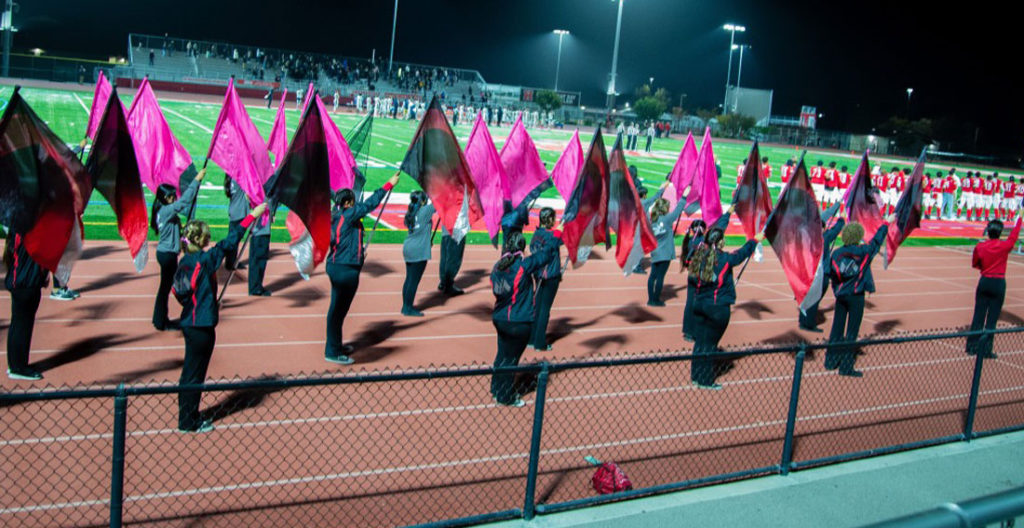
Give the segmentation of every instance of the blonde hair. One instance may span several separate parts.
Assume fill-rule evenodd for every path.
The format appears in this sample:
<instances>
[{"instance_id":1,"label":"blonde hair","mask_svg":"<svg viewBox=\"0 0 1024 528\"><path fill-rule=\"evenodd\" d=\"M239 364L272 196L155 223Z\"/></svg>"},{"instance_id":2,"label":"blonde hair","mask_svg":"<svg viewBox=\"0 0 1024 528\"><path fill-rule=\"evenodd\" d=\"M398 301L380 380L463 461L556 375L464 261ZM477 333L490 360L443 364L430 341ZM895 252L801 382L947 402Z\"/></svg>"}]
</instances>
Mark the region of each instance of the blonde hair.
<instances>
[{"instance_id":1,"label":"blonde hair","mask_svg":"<svg viewBox=\"0 0 1024 528\"><path fill-rule=\"evenodd\" d=\"M661 217L668 214L669 210L669 203L667 199L663 198L658 198L655 202L652 208L651 215L651 221L654 222L658 220Z\"/></svg>"},{"instance_id":2,"label":"blonde hair","mask_svg":"<svg viewBox=\"0 0 1024 528\"><path fill-rule=\"evenodd\" d=\"M211 236L209 227L206 222L199 220L190 220L182 230L183 240L182 248L185 253L195 253L203 250L209 242Z\"/></svg>"},{"instance_id":3,"label":"blonde hair","mask_svg":"<svg viewBox=\"0 0 1024 528\"><path fill-rule=\"evenodd\" d=\"M851 223L846 225L841 232L841 238L844 246L857 245L862 242L865 234L865 230L861 224L856 222Z\"/></svg>"}]
</instances>

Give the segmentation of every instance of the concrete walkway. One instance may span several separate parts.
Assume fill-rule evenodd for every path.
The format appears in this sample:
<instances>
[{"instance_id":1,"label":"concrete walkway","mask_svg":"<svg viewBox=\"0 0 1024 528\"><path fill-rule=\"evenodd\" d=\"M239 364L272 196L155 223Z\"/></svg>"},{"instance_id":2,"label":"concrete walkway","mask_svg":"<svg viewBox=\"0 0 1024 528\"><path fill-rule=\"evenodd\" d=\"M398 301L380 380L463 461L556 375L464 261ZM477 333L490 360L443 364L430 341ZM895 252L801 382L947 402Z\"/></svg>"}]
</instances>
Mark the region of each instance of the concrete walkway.
<instances>
[{"instance_id":1,"label":"concrete walkway","mask_svg":"<svg viewBox=\"0 0 1024 528\"><path fill-rule=\"evenodd\" d=\"M487 525L494 527L697 527L703 528L748 526L789 528L810 527L842 528L859 526L930 509L948 502L958 502L1024 485L1024 431L974 441L956 443L792 473L786 477L773 476L538 517L529 522L520 520Z\"/></svg>"}]
</instances>

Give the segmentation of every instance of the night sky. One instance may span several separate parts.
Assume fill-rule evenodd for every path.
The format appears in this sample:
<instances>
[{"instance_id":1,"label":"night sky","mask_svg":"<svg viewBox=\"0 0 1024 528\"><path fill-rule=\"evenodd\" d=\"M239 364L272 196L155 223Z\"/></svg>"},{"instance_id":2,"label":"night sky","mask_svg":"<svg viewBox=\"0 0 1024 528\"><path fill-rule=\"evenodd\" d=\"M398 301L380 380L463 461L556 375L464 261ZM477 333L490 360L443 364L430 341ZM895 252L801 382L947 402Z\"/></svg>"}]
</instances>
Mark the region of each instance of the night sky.
<instances>
[{"instance_id":1,"label":"night sky","mask_svg":"<svg viewBox=\"0 0 1024 528\"><path fill-rule=\"evenodd\" d=\"M687 110L722 104L730 34L721 27L728 21L748 27L736 40L753 46L744 56L742 86L774 89L773 114L797 116L801 105L814 105L823 116L819 128L868 132L891 116L908 114L906 88L914 87L909 115L944 120L944 127L956 131L964 149L971 149L976 131L981 151L1018 153L1024 141L1024 108L1019 84L1011 81L1020 64L1006 59L1020 50L1018 24L1007 3L843 2L718 0L711 2L668 0L625 0L617 91L627 95L652 76L656 87L667 87L676 102L685 93ZM34 48L99 57L125 53L128 31L367 57L375 47L378 56L388 54L393 4L390 0L354 2L180 0L176 1L102 0L91 2L23 0L15 17L17 50ZM554 81L557 40L552 29L568 29L573 34L564 40L560 88L582 92L584 105L602 105L611 63L617 3L611 0L401 0L395 60L478 69L488 81L549 88Z\"/></svg>"}]
</instances>

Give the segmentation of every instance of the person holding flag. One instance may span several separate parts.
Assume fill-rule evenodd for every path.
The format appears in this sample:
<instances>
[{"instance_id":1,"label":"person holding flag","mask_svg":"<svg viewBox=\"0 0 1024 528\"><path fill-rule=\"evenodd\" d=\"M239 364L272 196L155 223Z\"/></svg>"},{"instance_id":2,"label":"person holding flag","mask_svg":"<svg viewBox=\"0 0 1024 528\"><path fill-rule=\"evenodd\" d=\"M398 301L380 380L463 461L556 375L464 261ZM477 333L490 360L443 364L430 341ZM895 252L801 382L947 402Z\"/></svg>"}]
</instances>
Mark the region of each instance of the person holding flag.
<instances>
[{"instance_id":1,"label":"person holding flag","mask_svg":"<svg viewBox=\"0 0 1024 528\"><path fill-rule=\"evenodd\" d=\"M42 374L29 366L28 361L35 319L42 294L42 289L48 284L49 272L32 259L25 246L25 235L11 228L7 235L7 240L3 256L3 263L6 268L5 287L11 294L11 313L7 336L7 374L9 378L17 380L39 380L43 378Z\"/></svg>"},{"instance_id":2,"label":"person holding flag","mask_svg":"<svg viewBox=\"0 0 1024 528\"><path fill-rule=\"evenodd\" d=\"M268 297L273 294L263 286L263 281L268 260L272 220L274 212L256 219L253 227L249 247L248 295Z\"/></svg>"},{"instance_id":3,"label":"person holding flag","mask_svg":"<svg viewBox=\"0 0 1024 528\"><path fill-rule=\"evenodd\" d=\"M359 285L359 277L365 258L363 243L363 217L375 210L385 196L399 181L400 171L397 171L383 186L361 202L356 203L354 191L346 188L338 191L333 195L334 208L332 212L330 249L326 259L326 269L331 285L331 301L327 316L325 359L329 362L345 365L351 364L355 361L349 357L354 348L350 345L343 345L342 330L344 322Z\"/></svg>"},{"instance_id":4,"label":"person holding flag","mask_svg":"<svg viewBox=\"0 0 1024 528\"><path fill-rule=\"evenodd\" d=\"M402 302L401 314L407 316L422 317L423 313L415 309L413 305L416 292L427 263L430 259L431 253L432 218L435 211L434 206L428 203L428 198L425 192L418 190L410 193L410 201L404 221L408 234L403 244L403 254L406 270L406 276L402 292Z\"/></svg>"},{"instance_id":5,"label":"person holding flag","mask_svg":"<svg viewBox=\"0 0 1024 528\"><path fill-rule=\"evenodd\" d=\"M817 318L819 305L827 289L827 276L823 274L820 288L815 289L815 291L820 291L820 296L808 309L799 311L798 326L802 330L818 333L823 333L822 329L818 328ZM839 218L833 226L825 230L823 236L823 246L824 250L822 254L821 265L827 269L827 265L830 260L831 248L842 230L845 226L845 219ZM825 220L821 224L825 228Z\"/></svg>"},{"instance_id":6,"label":"person holding flag","mask_svg":"<svg viewBox=\"0 0 1024 528\"><path fill-rule=\"evenodd\" d=\"M651 272L648 279L648 298L647 305L654 307L664 307L665 303L661 299L665 276L670 263L675 258L674 233L675 223L681 215L686 204L686 200L678 200L675 207L670 211L668 199L658 197L655 202L649 214L653 233L657 241L657 247L650 253L651 265ZM665 181L662 185L659 192L663 192L669 182Z\"/></svg>"},{"instance_id":7,"label":"person holding flag","mask_svg":"<svg viewBox=\"0 0 1024 528\"><path fill-rule=\"evenodd\" d=\"M512 231L503 240L502 255L493 268L490 277L495 302L491 318L497 335L497 352L494 364L495 368L516 366L531 338L535 317L534 309L536 296L533 276L549 265L557 256L557 247L552 244L545 244L539 253L524 257L525 239L521 231ZM520 407L526 405L516 392L513 372L494 372L491 383L491 393L496 403L503 406ZM552 232L553 238L560 238L561 233L557 230Z\"/></svg>"},{"instance_id":8,"label":"person holding flag","mask_svg":"<svg viewBox=\"0 0 1024 528\"><path fill-rule=\"evenodd\" d=\"M441 227L442 231L441 246L439 268L439 283L437 289L446 295L451 296L456 296L465 293L462 289L455 285L455 279L462 265L466 242L465 237L457 242L452 237L447 228L442 223Z\"/></svg>"},{"instance_id":9,"label":"person holding flag","mask_svg":"<svg viewBox=\"0 0 1024 528\"><path fill-rule=\"evenodd\" d=\"M235 179L226 174L224 182L224 192L229 201L228 209L229 223L229 231L244 231L240 226L241 220L244 219L249 209L249 200L247 196ZM238 258L238 249L237 247L226 252L224 268L230 271L237 269L242 269L241 265L237 262Z\"/></svg>"},{"instance_id":10,"label":"person holding flag","mask_svg":"<svg viewBox=\"0 0 1024 528\"><path fill-rule=\"evenodd\" d=\"M972 267L980 271L980 277L975 295L975 307L970 328L972 332L995 329L1001 313L1006 291L1006 268L1009 254L1013 249L1019 237L1022 224L1022 217L1018 215L1016 223L1007 240L1001 242L1000 237L1004 228L1003 222L997 219L989 222L984 232L989 239L978 243L973 252L972 259ZM992 334L968 336L966 351L969 355L980 354L984 357L993 359L998 356L992 351L994 338Z\"/></svg>"},{"instance_id":11,"label":"person holding flag","mask_svg":"<svg viewBox=\"0 0 1024 528\"><path fill-rule=\"evenodd\" d=\"M560 254L561 240L554 229L555 221L555 211L549 207L545 207L540 210L539 217L539 225L532 238L529 246L531 254L537 254L553 248L554 256L547 265L534 275L537 280L536 291L536 314L533 326L532 343L534 349L538 351L547 351L552 349L547 341L546 332L550 316L550 311L562 277L562 266Z\"/></svg>"},{"instance_id":12,"label":"person holding flag","mask_svg":"<svg viewBox=\"0 0 1024 528\"><path fill-rule=\"evenodd\" d=\"M719 224L708 230L704 243L695 252L691 260L689 270L698 280L694 311L697 333L694 351L695 357L691 365L691 381L701 388L719 390L722 386L716 382L717 375L713 361L705 357L718 351L718 346L727 328L731 315L731 306L736 300L735 282L733 278L733 270L751 256L764 237L763 232L757 234L739 249L730 253L724 252L725 231ZM732 207L724 216L726 226L732 211Z\"/></svg>"},{"instance_id":13,"label":"person holding flag","mask_svg":"<svg viewBox=\"0 0 1024 528\"><path fill-rule=\"evenodd\" d=\"M219 321L219 304L217 300L217 270L221 267L227 249L238 245L242 236L240 231L229 232L227 237L210 249L206 249L210 241L210 228L204 221L192 220L184 227L182 241L184 254L179 265L179 270L188 272L190 292L185 298L180 321L185 343L185 355L179 385L198 385L204 382L216 341L216 327ZM179 432L207 432L213 429L212 420L203 418L199 410L201 395L200 391L181 391L178 395L179 412L178 427ZM242 220L242 227L246 228L266 210L266 204L259 204ZM185 292L175 292L180 296Z\"/></svg>"},{"instance_id":14,"label":"person holding flag","mask_svg":"<svg viewBox=\"0 0 1024 528\"><path fill-rule=\"evenodd\" d=\"M199 189L207 171L202 168L180 197L176 199L176 190L172 185L164 183L159 186L151 210L150 226L158 237L156 255L160 270L160 281L153 311L152 324L159 331L179 329L179 321L168 321L168 299L173 283L174 275L178 268L178 256L181 250L181 231L182 225L179 215L192 209ZM229 252L225 249L225 262Z\"/></svg>"},{"instance_id":15,"label":"person holding flag","mask_svg":"<svg viewBox=\"0 0 1024 528\"><path fill-rule=\"evenodd\" d=\"M863 244L864 228L860 223L852 222L846 225L841 232L840 236L843 246L832 253L829 263L829 273L836 302L832 327L825 359L825 369L830 370L838 369L840 375L852 377L862 377L863 373L854 369L857 351L848 344L857 340L865 306L864 293L874 293L875 286L870 266L873 259L886 241L889 224L895 220L894 216L890 215L867 244Z\"/></svg>"},{"instance_id":16,"label":"person holding flag","mask_svg":"<svg viewBox=\"0 0 1024 528\"><path fill-rule=\"evenodd\" d=\"M684 237L680 253L681 271L688 270L694 254L703 243L707 228L706 223L701 219L697 219L691 222ZM682 324L684 341L694 342L696 333L693 309L697 289L699 283L695 275L688 273L687 280L686 297Z\"/></svg>"}]
</instances>

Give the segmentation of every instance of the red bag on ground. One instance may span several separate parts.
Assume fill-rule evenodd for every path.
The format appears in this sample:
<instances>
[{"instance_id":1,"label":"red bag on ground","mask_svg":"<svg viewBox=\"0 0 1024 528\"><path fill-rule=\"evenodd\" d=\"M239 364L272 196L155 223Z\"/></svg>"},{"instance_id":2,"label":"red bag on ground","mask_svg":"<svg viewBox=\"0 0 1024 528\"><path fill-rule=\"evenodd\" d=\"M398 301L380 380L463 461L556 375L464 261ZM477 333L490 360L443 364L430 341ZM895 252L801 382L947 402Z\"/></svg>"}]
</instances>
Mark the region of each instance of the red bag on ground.
<instances>
[{"instance_id":1,"label":"red bag on ground","mask_svg":"<svg viewBox=\"0 0 1024 528\"><path fill-rule=\"evenodd\" d=\"M608 494L632 489L632 483L622 470L615 463L601 463L592 478L592 483L595 490L600 494Z\"/></svg>"}]
</instances>

